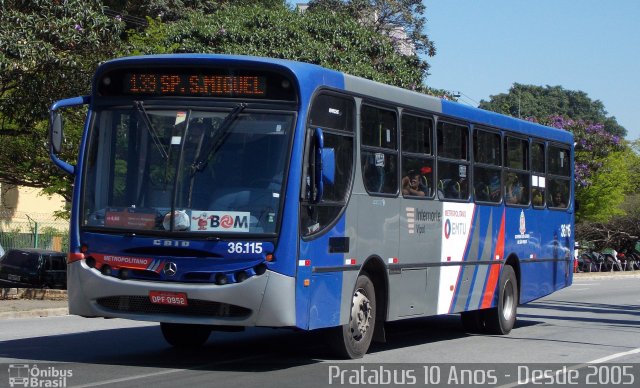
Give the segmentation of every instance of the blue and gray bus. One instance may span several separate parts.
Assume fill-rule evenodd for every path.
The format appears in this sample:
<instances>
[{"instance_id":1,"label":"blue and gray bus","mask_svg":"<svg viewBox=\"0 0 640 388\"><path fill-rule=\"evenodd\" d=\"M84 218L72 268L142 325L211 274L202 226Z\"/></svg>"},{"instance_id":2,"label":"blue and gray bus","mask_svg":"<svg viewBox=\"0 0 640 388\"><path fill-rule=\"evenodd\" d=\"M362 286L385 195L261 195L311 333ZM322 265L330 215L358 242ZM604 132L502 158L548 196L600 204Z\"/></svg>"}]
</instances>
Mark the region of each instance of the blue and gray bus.
<instances>
[{"instance_id":1,"label":"blue and gray bus","mask_svg":"<svg viewBox=\"0 0 640 388\"><path fill-rule=\"evenodd\" d=\"M69 313L87 317L112 317L159 322L165 339L174 346L202 345L213 331L259 326L325 330L332 348L347 358L363 357L373 340L384 340L385 322L441 314L460 313L465 331L508 334L514 325L518 306L571 285L573 249L573 138L571 133L303 63L245 56L184 54L119 58L100 65L94 76L91 95L61 100L51 106L50 152L53 163L74 176L68 261ZM59 158L63 138L62 107L89 106L78 159L72 164Z\"/></svg>"}]
</instances>

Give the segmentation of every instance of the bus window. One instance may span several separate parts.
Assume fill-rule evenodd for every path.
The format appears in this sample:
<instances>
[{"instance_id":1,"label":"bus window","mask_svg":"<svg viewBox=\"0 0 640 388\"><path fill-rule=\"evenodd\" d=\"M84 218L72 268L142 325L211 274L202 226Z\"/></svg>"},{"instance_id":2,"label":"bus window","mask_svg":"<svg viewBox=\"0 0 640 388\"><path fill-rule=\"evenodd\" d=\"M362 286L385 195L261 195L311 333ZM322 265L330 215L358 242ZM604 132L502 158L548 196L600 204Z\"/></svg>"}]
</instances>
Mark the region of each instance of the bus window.
<instances>
[{"instance_id":1,"label":"bus window","mask_svg":"<svg viewBox=\"0 0 640 388\"><path fill-rule=\"evenodd\" d=\"M543 208L545 205L545 190L546 186L545 171L545 144L541 142L533 142L531 145L531 159L532 181L532 203L535 208Z\"/></svg>"},{"instance_id":2,"label":"bus window","mask_svg":"<svg viewBox=\"0 0 640 388\"><path fill-rule=\"evenodd\" d=\"M511 205L522 205L524 206L529 204L530 184L530 180L528 156L528 141L526 140L507 136L504 141L505 153L504 190L505 202Z\"/></svg>"},{"instance_id":3,"label":"bus window","mask_svg":"<svg viewBox=\"0 0 640 388\"><path fill-rule=\"evenodd\" d=\"M501 201L501 189L502 185L501 178L501 143L500 134L481 130L477 130L474 135L474 195L476 201L498 203Z\"/></svg>"},{"instance_id":4,"label":"bus window","mask_svg":"<svg viewBox=\"0 0 640 388\"><path fill-rule=\"evenodd\" d=\"M323 129L324 147L333 149L335 157L335 172L333 182L324 181L323 201L318 204L305 203L301 211L301 227L303 236L307 236L321 232L336 219L346 204L349 193L353 173L354 143L353 133L354 121L354 102L350 99L327 94L321 94L316 97L309 113L309 122L308 129L311 133L317 128ZM309 185L311 178L308 170L305 179L306 184L302 192L303 202L308 202L310 196ZM312 137L310 135L307 140L311 141Z\"/></svg>"},{"instance_id":5,"label":"bus window","mask_svg":"<svg viewBox=\"0 0 640 388\"><path fill-rule=\"evenodd\" d=\"M361 112L361 123L362 143L361 158L364 186L369 193L378 194L396 194L398 185L397 168L397 124L396 115L394 111L363 105Z\"/></svg>"},{"instance_id":6,"label":"bus window","mask_svg":"<svg viewBox=\"0 0 640 388\"><path fill-rule=\"evenodd\" d=\"M403 114L401 123L402 151L402 181L401 183L403 196L410 197L423 198L432 197L435 191L433 181L433 161L431 141L433 122L431 119L405 114Z\"/></svg>"},{"instance_id":7,"label":"bus window","mask_svg":"<svg viewBox=\"0 0 640 388\"><path fill-rule=\"evenodd\" d=\"M464 200L468 199L469 195L468 181L469 177L468 146L468 127L444 122L439 122L437 126L438 156L438 183L437 190L439 199L459 199Z\"/></svg>"},{"instance_id":8,"label":"bus window","mask_svg":"<svg viewBox=\"0 0 640 388\"><path fill-rule=\"evenodd\" d=\"M568 149L550 145L548 155L548 175L547 179L548 183L547 202L547 206L551 208L562 209L568 208L570 192L570 157Z\"/></svg>"}]
</instances>

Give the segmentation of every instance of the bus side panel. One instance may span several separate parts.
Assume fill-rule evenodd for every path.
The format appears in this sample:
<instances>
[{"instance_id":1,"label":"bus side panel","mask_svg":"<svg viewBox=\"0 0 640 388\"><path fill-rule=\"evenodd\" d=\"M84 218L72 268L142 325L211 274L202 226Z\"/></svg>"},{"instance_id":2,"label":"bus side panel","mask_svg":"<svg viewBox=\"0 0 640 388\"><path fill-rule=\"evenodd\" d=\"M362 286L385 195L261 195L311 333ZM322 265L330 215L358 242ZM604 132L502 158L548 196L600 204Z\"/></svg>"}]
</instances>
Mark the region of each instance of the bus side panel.
<instances>
[{"instance_id":1,"label":"bus side panel","mask_svg":"<svg viewBox=\"0 0 640 388\"><path fill-rule=\"evenodd\" d=\"M465 265L461 268L455 289L455 296L448 312L451 313L490 307L493 302L493 297L503 253L504 229L503 225L504 219L504 212L502 207L488 206L476 206L465 256Z\"/></svg>"},{"instance_id":2,"label":"bus side panel","mask_svg":"<svg viewBox=\"0 0 640 388\"><path fill-rule=\"evenodd\" d=\"M400 218L400 241L398 261L399 270L391 271L389 279L390 295L390 304L389 313L390 319L420 315L435 315L437 311L437 296L441 269L437 266L440 262L441 256L443 232L442 227L442 203L438 201L415 199L401 199L399 212Z\"/></svg>"},{"instance_id":3,"label":"bus side panel","mask_svg":"<svg viewBox=\"0 0 640 388\"><path fill-rule=\"evenodd\" d=\"M538 240L538 249L530 255L523 253L521 259L521 289L520 302L525 303L537 299L568 286L572 283L573 273L572 259L573 260L572 214L563 211L545 210L533 210L529 212L525 210L524 214L534 213L535 217L525 217L526 235L531 234L530 242ZM517 239L512 237L510 248L517 252ZM518 226L512 225L517 231ZM536 230L535 235L530 231Z\"/></svg>"},{"instance_id":4,"label":"bus side panel","mask_svg":"<svg viewBox=\"0 0 640 388\"><path fill-rule=\"evenodd\" d=\"M340 322L340 311L343 279L343 271L323 272L326 267L345 267L345 258L352 257L349 252L329 252L333 240L348 237L350 242L354 239L345 234L346 215L343 214L337 224L326 233L313 240L300 242L300 256L296 292L297 298L297 326L310 329L325 327L337 326Z\"/></svg>"}]
</instances>

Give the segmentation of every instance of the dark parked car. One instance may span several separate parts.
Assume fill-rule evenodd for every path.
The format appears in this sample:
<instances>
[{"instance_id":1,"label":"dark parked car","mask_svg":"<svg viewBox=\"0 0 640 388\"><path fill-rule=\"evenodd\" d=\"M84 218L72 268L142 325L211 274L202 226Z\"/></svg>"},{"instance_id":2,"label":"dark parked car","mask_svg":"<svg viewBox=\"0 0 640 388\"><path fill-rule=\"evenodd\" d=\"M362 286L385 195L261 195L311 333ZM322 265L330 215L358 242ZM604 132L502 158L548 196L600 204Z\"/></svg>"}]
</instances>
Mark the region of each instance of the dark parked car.
<instances>
[{"instance_id":1,"label":"dark parked car","mask_svg":"<svg viewBox=\"0 0 640 388\"><path fill-rule=\"evenodd\" d=\"M38 249L9 249L0 260L0 286L11 287L50 288L66 289L67 280L66 271L66 254L61 252Z\"/></svg>"}]
</instances>

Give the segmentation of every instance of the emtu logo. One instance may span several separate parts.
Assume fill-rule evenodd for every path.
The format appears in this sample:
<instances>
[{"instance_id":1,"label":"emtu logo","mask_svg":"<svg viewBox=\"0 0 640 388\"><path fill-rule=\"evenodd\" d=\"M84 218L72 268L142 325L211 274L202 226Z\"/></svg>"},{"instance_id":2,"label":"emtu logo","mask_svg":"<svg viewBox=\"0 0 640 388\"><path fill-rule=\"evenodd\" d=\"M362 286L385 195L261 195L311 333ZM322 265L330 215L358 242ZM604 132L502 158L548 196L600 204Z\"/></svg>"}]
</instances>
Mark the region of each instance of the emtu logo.
<instances>
[{"instance_id":1,"label":"emtu logo","mask_svg":"<svg viewBox=\"0 0 640 388\"><path fill-rule=\"evenodd\" d=\"M448 240L451 234L451 222L448 218L445 222L444 229L445 238Z\"/></svg>"},{"instance_id":2,"label":"emtu logo","mask_svg":"<svg viewBox=\"0 0 640 388\"><path fill-rule=\"evenodd\" d=\"M448 239L452 236L461 235L467 235L467 225L463 222L454 222L452 223L450 219L446 219L444 226L444 234L446 239Z\"/></svg>"}]
</instances>

